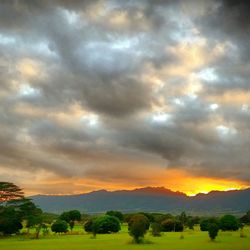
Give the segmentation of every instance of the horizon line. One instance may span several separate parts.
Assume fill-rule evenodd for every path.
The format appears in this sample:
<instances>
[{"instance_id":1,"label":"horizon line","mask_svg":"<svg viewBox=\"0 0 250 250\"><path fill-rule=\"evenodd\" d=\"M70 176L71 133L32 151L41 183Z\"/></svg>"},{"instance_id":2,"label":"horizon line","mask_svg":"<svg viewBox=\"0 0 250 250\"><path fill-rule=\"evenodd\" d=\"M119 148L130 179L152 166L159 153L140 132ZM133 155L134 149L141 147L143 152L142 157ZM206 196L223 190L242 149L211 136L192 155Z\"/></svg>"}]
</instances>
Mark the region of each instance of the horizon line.
<instances>
[{"instance_id":1,"label":"horizon line","mask_svg":"<svg viewBox=\"0 0 250 250\"><path fill-rule=\"evenodd\" d=\"M122 191L133 191L145 189L149 188L154 189L164 189L174 193L177 193L182 194L188 197L195 197L199 195L207 195L213 192L224 192L237 191L246 190L250 188L250 186L243 188L230 188L223 190L216 190L205 191L199 192L195 194L188 194L184 192L180 191L174 191L170 189L163 186L144 186L146 187L141 187L130 189L120 189L114 190L102 189L98 189L82 193L60 194L61 193L49 194L43 194L39 193L26 196L28 197L37 196L73 196L89 194L91 193L103 191L112 193Z\"/></svg>"}]
</instances>

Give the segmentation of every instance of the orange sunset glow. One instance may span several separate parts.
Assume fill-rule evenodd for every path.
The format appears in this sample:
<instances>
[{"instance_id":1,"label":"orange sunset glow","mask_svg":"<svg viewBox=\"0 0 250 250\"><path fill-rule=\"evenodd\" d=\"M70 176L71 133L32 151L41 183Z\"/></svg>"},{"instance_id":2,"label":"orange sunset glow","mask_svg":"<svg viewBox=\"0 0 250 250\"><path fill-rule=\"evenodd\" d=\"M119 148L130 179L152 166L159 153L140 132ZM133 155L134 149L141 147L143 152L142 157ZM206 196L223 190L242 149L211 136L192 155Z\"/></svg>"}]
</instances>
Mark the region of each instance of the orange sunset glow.
<instances>
[{"instance_id":1,"label":"orange sunset glow","mask_svg":"<svg viewBox=\"0 0 250 250\"><path fill-rule=\"evenodd\" d=\"M79 194L91 192L91 191L105 189L109 191L124 190L131 190L144 187L146 185L154 187L164 187L174 191L182 192L189 196L194 196L200 193L208 193L212 191L220 191L239 190L249 188L248 183L232 179L230 180L197 176L194 176L180 170L172 170L168 171L162 170L159 174L149 172L149 176L144 176L145 184L140 185L128 183L125 180L118 183L113 183L103 180L97 180L89 178L56 178L50 177L45 180L37 180L35 186L32 182L28 182L24 185L27 195L33 195L38 193L42 194L59 195ZM43 191L39 190L36 186L43 187ZM64 190L61 190L61 186L63 186Z\"/></svg>"}]
</instances>

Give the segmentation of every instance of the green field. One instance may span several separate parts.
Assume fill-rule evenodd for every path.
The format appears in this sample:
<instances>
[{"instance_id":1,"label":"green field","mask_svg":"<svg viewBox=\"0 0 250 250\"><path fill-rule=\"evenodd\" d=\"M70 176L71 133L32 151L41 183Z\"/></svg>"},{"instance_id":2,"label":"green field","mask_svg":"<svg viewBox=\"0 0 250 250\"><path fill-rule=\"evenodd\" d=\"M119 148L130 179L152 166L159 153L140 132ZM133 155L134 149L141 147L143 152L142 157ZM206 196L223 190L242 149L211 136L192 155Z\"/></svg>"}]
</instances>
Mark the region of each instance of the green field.
<instances>
[{"instance_id":1,"label":"green field","mask_svg":"<svg viewBox=\"0 0 250 250\"><path fill-rule=\"evenodd\" d=\"M84 233L80 227L75 228L75 233L79 233L79 235L55 235L50 233L50 235L45 237L41 236L41 238L37 240L28 238L24 236L16 236L8 238L0 238L0 250L38 250L42 249L51 250L81 250L79 249L88 250L114 250L131 249L160 250L166 249L171 250L184 250L182 249L193 250L200 249L204 250L208 249L215 250L250 250L250 227L245 228L244 231L246 238L240 238L240 231L234 232L220 232L215 242L211 242L208 237L208 232L200 232L197 227L194 231L185 231L183 234L185 239L180 239L180 233L165 233L160 237L152 237L149 232L144 239L149 243L136 245L131 243L131 238L127 232L127 227L123 225L122 231L116 234L101 235L97 235L96 239L94 239L88 234Z\"/></svg>"}]
</instances>

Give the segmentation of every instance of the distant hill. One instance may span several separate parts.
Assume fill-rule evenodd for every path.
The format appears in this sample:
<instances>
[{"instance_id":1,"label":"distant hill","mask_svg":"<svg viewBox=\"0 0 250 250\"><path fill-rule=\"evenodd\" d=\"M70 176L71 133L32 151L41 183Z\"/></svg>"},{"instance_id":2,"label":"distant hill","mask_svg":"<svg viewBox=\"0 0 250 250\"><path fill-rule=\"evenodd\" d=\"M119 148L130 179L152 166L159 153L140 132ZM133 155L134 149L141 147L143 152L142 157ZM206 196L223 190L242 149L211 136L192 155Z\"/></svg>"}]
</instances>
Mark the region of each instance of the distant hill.
<instances>
[{"instance_id":1,"label":"distant hill","mask_svg":"<svg viewBox=\"0 0 250 250\"><path fill-rule=\"evenodd\" d=\"M104 190L94 191L89 193L76 195L66 195L60 196L40 195L32 196L33 201L42 208L46 212L60 213L60 212L72 209L77 209L83 212L90 213L100 213L109 210L119 210L125 212L145 211L152 212L173 212L177 213L184 210L193 213L223 213L230 212L239 213L244 212L250 209L250 189L231 191L213 191L207 194L199 194L193 197L189 197L185 194L180 192L174 192L168 189L161 187L148 187L132 190L108 191Z\"/></svg>"}]
</instances>

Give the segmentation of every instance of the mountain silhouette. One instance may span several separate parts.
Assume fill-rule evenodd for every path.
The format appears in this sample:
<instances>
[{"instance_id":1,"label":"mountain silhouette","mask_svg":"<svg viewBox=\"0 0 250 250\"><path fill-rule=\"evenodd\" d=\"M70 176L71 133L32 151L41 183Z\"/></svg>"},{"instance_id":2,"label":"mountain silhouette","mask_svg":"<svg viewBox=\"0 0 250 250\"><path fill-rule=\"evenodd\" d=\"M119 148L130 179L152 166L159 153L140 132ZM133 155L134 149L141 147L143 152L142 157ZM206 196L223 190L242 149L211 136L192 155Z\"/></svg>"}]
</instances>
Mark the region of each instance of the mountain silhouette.
<instances>
[{"instance_id":1,"label":"mountain silhouette","mask_svg":"<svg viewBox=\"0 0 250 250\"><path fill-rule=\"evenodd\" d=\"M99 190L88 193L75 195L37 195L29 197L46 212L60 213L67 210L76 209L86 213L100 213L109 210L119 210L123 212L134 212L138 211L157 212L173 212L177 213L183 211L188 211L194 213L221 213L230 212L239 213L244 212L250 209L250 188L244 190L224 191L212 191L207 194L197 194L196 196L190 197L181 192L174 192L163 187L147 187L131 190L121 190L115 191Z\"/></svg>"}]
</instances>

